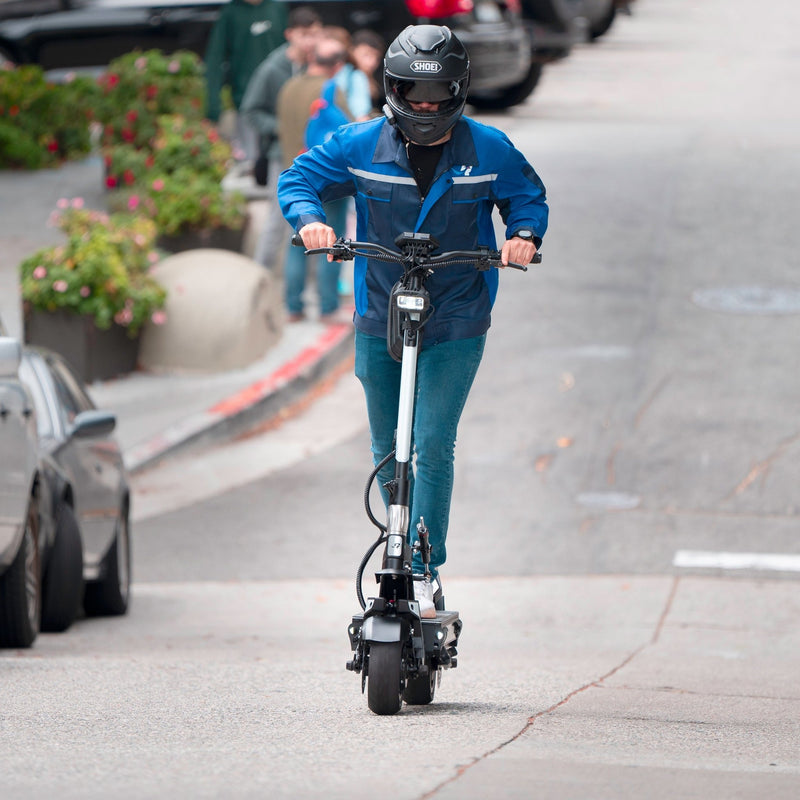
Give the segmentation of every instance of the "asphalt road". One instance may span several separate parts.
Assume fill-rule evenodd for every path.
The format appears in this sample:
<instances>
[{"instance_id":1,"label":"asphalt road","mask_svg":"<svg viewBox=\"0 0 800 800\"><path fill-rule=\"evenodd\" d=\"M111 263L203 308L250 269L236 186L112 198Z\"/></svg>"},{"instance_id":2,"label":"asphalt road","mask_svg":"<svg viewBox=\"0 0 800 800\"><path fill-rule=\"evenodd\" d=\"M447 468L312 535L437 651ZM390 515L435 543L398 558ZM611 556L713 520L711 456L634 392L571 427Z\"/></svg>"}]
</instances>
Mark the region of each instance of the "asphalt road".
<instances>
[{"instance_id":1,"label":"asphalt road","mask_svg":"<svg viewBox=\"0 0 800 800\"><path fill-rule=\"evenodd\" d=\"M344 670L355 566L373 535L360 503L370 458L359 389L350 375L277 431L170 463L136 478L134 606L126 619L80 621L67 635L43 635L32 652L0 654L0 766L4 797L203 797L590 798L796 798L800 793L800 700L798 428L800 306L795 200L800 170L798 86L800 10L792 0L776 0L757 15L745 0L638 0L634 18L622 17L606 38L548 69L532 100L507 116L490 116L526 153L547 184L553 217L541 269L504 275L486 355L460 428L446 590L465 622L458 668L445 674L434 704L382 719L369 714L356 677Z\"/></svg>"}]
</instances>

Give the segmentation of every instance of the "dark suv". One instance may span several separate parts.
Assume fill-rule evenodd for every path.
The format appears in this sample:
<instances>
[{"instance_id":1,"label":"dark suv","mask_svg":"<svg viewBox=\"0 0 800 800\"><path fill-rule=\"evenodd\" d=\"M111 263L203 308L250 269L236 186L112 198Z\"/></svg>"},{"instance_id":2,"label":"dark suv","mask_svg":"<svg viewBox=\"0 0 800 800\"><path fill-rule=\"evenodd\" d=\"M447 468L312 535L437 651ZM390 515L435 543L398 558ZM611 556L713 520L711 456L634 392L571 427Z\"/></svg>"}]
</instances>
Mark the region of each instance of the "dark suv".
<instances>
[{"instance_id":1,"label":"dark suv","mask_svg":"<svg viewBox=\"0 0 800 800\"><path fill-rule=\"evenodd\" d=\"M16 63L35 63L47 70L105 66L112 59L131 50L157 48L167 52L185 48L203 55L211 27L224 3L217 0L31 0L0 0L0 57ZM317 0L275 0L291 6L309 5L319 12L326 24L343 26L352 31L371 27L389 43L406 25L424 22L447 25L462 39L470 54L472 70L470 102L477 107L504 108L521 102L532 92L541 67L532 60L530 35L521 22L520 0Z\"/></svg>"}]
</instances>

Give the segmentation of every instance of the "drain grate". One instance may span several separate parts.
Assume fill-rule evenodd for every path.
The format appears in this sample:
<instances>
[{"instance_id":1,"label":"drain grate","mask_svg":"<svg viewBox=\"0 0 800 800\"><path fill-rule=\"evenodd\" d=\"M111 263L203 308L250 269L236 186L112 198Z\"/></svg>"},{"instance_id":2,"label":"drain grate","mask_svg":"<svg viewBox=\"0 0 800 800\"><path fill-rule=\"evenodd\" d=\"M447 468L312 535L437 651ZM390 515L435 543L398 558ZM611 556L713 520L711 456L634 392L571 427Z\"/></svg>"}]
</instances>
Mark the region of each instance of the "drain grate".
<instances>
[{"instance_id":1,"label":"drain grate","mask_svg":"<svg viewBox=\"0 0 800 800\"><path fill-rule=\"evenodd\" d=\"M695 290L692 295L692 301L698 306L708 310L739 314L782 315L800 313L800 289L781 287L772 288L755 286L733 287Z\"/></svg>"}]
</instances>

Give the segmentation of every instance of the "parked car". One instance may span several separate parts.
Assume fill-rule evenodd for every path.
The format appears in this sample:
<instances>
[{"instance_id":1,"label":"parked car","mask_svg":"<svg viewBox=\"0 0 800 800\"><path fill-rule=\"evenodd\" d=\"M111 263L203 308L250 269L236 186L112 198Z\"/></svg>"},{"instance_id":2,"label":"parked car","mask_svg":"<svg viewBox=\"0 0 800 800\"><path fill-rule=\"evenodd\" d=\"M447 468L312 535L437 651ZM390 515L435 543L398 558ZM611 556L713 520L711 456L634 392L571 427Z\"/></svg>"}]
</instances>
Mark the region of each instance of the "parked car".
<instances>
[{"instance_id":1,"label":"parked car","mask_svg":"<svg viewBox=\"0 0 800 800\"><path fill-rule=\"evenodd\" d=\"M41 601L41 581L40 556L42 549L39 521L37 449L34 405L31 396L17 374L23 352L20 343L15 339L5 336L0 322L0 457L0 647L30 647L39 633Z\"/></svg>"},{"instance_id":2,"label":"parked car","mask_svg":"<svg viewBox=\"0 0 800 800\"><path fill-rule=\"evenodd\" d=\"M167 53L186 48L203 56L210 30L217 18L222 2L218 0L140 0L0 0L0 62L5 59L18 64L39 64L44 70L102 67L118 56L136 49L160 49Z\"/></svg>"},{"instance_id":3,"label":"parked car","mask_svg":"<svg viewBox=\"0 0 800 800\"><path fill-rule=\"evenodd\" d=\"M566 57L576 43L598 38L609 30L616 16L617 11L621 9L629 12L629 7L634 0L521 0L523 21L528 29L533 45L533 57L536 62L543 64Z\"/></svg>"},{"instance_id":4,"label":"parked car","mask_svg":"<svg viewBox=\"0 0 800 800\"><path fill-rule=\"evenodd\" d=\"M185 48L203 55L211 28L223 3L216 0L21 0L0 0L0 60L41 65L45 70L102 67L116 57L135 49L157 48L167 52ZM406 26L424 21L448 25L457 33L469 51L472 64L470 102L477 107L505 108L520 103L532 92L540 73L540 65L532 60L530 35L522 23L519 0L315 0L278 0L291 6L312 4L327 24L342 26L351 31L371 27L389 43Z\"/></svg>"},{"instance_id":5,"label":"parked car","mask_svg":"<svg viewBox=\"0 0 800 800\"><path fill-rule=\"evenodd\" d=\"M129 521L130 490L120 448L113 434L117 419L112 413L97 409L83 384L63 358L51 351L40 348L25 347L18 374L30 391L36 411L38 448L40 458L42 511L40 516L50 545L42 564L42 630L66 630L79 612L82 600L86 615L117 615L126 613L130 601L131 549Z\"/></svg>"}]
</instances>

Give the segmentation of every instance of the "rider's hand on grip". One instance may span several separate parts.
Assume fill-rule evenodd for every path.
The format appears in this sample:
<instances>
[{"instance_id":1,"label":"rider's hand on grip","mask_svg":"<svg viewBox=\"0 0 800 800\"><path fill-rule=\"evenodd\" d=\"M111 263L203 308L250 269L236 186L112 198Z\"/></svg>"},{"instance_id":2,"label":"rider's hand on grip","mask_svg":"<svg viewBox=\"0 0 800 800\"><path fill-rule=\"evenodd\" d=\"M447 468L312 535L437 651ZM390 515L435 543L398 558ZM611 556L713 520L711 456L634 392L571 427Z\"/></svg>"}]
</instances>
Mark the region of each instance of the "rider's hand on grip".
<instances>
[{"instance_id":1,"label":"rider's hand on grip","mask_svg":"<svg viewBox=\"0 0 800 800\"><path fill-rule=\"evenodd\" d=\"M332 247L336 241L336 235L333 228L321 222L312 222L302 227L298 233L307 250ZM327 258L328 261L333 261L333 256L328 253Z\"/></svg>"},{"instance_id":2,"label":"rider's hand on grip","mask_svg":"<svg viewBox=\"0 0 800 800\"><path fill-rule=\"evenodd\" d=\"M504 242L501 252L501 258L502 266L508 266L509 264L526 265L532 262L537 251L535 244L529 240L524 240L517 237L513 237Z\"/></svg>"}]
</instances>

